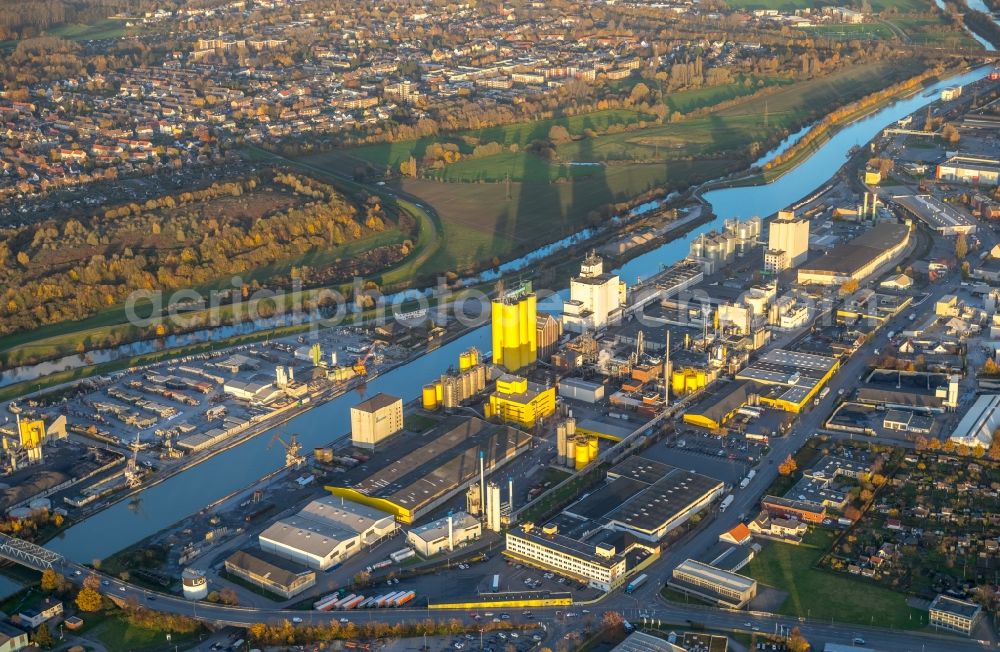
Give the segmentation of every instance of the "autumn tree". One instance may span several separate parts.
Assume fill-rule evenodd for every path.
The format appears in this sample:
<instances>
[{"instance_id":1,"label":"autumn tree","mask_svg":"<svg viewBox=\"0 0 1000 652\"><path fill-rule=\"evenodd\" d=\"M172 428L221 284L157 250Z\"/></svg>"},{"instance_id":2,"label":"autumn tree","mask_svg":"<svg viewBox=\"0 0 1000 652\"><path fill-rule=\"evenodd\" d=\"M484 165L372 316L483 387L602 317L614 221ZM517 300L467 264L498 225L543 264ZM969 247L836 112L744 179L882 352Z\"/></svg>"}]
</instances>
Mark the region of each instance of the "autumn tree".
<instances>
[{"instance_id":1,"label":"autumn tree","mask_svg":"<svg viewBox=\"0 0 1000 652\"><path fill-rule=\"evenodd\" d=\"M843 283L840 287L840 294L844 296L850 295L858 290L859 285L857 279L849 279Z\"/></svg>"},{"instance_id":2,"label":"autumn tree","mask_svg":"<svg viewBox=\"0 0 1000 652\"><path fill-rule=\"evenodd\" d=\"M614 611L607 611L603 614L602 621L602 627L609 632L613 632L620 631L624 625L624 619L621 613Z\"/></svg>"},{"instance_id":3,"label":"autumn tree","mask_svg":"<svg viewBox=\"0 0 1000 652\"><path fill-rule=\"evenodd\" d=\"M811 648L810 644L797 627L792 629L786 642L787 650L790 652L808 652Z\"/></svg>"},{"instance_id":4,"label":"autumn tree","mask_svg":"<svg viewBox=\"0 0 1000 652\"><path fill-rule=\"evenodd\" d=\"M88 587L84 587L79 592L75 600L76 605L84 612L95 612L100 610L102 605L102 596L96 591Z\"/></svg>"},{"instance_id":5,"label":"autumn tree","mask_svg":"<svg viewBox=\"0 0 1000 652\"><path fill-rule=\"evenodd\" d=\"M779 473L784 476L789 476L795 472L798 469L797 464L790 454L779 464L778 469Z\"/></svg>"},{"instance_id":6,"label":"autumn tree","mask_svg":"<svg viewBox=\"0 0 1000 652\"><path fill-rule=\"evenodd\" d=\"M964 260L968 253L969 249L966 237L964 233L959 233L955 242L955 255L960 260Z\"/></svg>"},{"instance_id":7,"label":"autumn tree","mask_svg":"<svg viewBox=\"0 0 1000 652\"><path fill-rule=\"evenodd\" d=\"M43 591L53 591L60 587L63 584L64 580L63 576L49 567L48 569L44 570L41 577L40 585Z\"/></svg>"},{"instance_id":8,"label":"autumn tree","mask_svg":"<svg viewBox=\"0 0 1000 652\"><path fill-rule=\"evenodd\" d=\"M35 645L43 649L50 649L55 645L55 641L46 623L42 623L37 629L32 636L32 640Z\"/></svg>"},{"instance_id":9,"label":"autumn tree","mask_svg":"<svg viewBox=\"0 0 1000 652\"><path fill-rule=\"evenodd\" d=\"M219 593L219 602L225 605L234 606L239 605L239 598L235 591L231 588L223 588Z\"/></svg>"}]
</instances>

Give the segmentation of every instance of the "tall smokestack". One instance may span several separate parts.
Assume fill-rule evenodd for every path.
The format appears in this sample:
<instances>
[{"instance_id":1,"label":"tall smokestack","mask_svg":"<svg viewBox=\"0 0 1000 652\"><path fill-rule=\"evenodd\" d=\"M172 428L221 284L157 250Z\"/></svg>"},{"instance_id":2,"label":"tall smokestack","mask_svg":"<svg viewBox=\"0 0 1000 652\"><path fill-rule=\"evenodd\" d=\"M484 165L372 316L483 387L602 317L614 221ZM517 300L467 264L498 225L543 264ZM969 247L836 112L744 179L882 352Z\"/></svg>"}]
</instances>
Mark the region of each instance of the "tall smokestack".
<instances>
[{"instance_id":1,"label":"tall smokestack","mask_svg":"<svg viewBox=\"0 0 1000 652\"><path fill-rule=\"evenodd\" d=\"M449 551L454 551L454 539L453 520L453 516L450 511L447 518L448 522L448 535Z\"/></svg>"},{"instance_id":2,"label":"tall smokestack","mask_svg":"<svg viewBox=\"0 0 1000 652\"><path fill-rule=\"evenodd\" d=\"M480 483L481 503L485 513L486 505L486 487L485 482L484 459L484 453L481 449L479 454L480 468L480 473L481 479Z\"/></svg>"},{"instance_id":3,"label":"tall smokestack","mask_svg":"<svg viewBox=\"0 0 1000 652\"><path fill-rule=\"evenodd\" d=\"M510 519L513 519L514 509L514 501L513 480L510 475L508 478L509 506Z\"/></svg>"},{"instance_id":4,"label":"tall smokestack","mask_svg":"<svg viewBox=\"0 0 1000 652\"><path fill-rule=\"evenodd\" d=\"M665 409L669 407L669 388L671 379L670 360L670 331L667 327L666 338L666 345L664 361L664 368L663 372L664 378L664 395Z\"/></svg>"}]
</instances>

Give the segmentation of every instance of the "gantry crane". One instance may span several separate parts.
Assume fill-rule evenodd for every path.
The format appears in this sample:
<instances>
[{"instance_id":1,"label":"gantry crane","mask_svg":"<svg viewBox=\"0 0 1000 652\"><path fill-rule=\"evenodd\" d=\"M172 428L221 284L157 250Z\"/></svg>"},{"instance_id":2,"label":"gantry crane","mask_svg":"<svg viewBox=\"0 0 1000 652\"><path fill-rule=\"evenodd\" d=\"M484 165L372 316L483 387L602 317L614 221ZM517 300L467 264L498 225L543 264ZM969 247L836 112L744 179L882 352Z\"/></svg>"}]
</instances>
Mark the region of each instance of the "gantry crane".
<instances>
[{"instance_id":1,"label":"gantry crane","mask_svg":"<svg viewBox=\"0 0 1000 652\"><path fill-rule=\"evenodd\" d=\"M305 458L301 451L301 446L297 440L297 435L292 434L288 442L281 437L280 433L275 433L268 445L267 449L270 450L276 441L281 443L285 451L285 465L289 467L300 468L305 462Z\"/></svg>"}]
</instances>

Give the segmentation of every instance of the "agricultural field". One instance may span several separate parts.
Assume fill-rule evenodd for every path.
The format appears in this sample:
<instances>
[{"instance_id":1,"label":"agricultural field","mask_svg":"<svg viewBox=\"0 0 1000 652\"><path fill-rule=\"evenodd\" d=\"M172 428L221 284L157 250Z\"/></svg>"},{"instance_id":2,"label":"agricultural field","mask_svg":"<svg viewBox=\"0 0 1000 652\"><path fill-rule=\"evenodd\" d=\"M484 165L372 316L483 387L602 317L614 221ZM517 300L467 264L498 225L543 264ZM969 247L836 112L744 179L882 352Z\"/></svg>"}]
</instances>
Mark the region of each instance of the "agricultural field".
<instances>
[{"instance_id":1,"label":"agricultural field","mask_svg":"<svg viewBox=\"0 0 1000 652\"><path fill-rule=\"evenodd\" d=\"M928 600L945 591L962 591L966 583L992 584L1000 567L1000 557L992 519L1000 510L1000 502L995 489L1000 480L1000 464L986 459L975 460L929 451L906 454L890 480L890 485L877 494L873 505L822 561L823 567L846 576L861 576L866 584L883 586Z\"/></svg>"},{"instance_id":2,"label":"agricultural field","mask_svg":"<svg viewBox=\"0 0 1000 652\"><path fill-rule=\"evenodd\" d=\"M803 543L799 546L777 542L766 542L762 551L740 572L756 579L762 584L784 591L787 596L778 611L786 615L866 625L876 624L899 629L919 629L926 625L927 612L907 606L905 595L859 580L817 568L818 562L832 544L835 534L830 530L815 529L807 535Z\"/></svg>"},{"instance_id":3,"label":"agricultural field","mask_svg":"<svg viewBox=\"0 0 1000 652\"><path fill-rule=\"evenodd\" d=\"M682 187L701 179L713 177L739 164L733 160L713 159L702 161L679 161L654 164L634 164L587 166L591 174L572 183L512 182L508 193L506 183L443 183L432 180L404 178L398 182L401 189L434 206L442 224L443 234L442 245L422 266L422 272L469 271L484 262L493 264L522 254L576 232L582 228L602 222L605 216L599 211L609 203L625 201L652 188L663 185Z\"/></svg>"}]
</instances>

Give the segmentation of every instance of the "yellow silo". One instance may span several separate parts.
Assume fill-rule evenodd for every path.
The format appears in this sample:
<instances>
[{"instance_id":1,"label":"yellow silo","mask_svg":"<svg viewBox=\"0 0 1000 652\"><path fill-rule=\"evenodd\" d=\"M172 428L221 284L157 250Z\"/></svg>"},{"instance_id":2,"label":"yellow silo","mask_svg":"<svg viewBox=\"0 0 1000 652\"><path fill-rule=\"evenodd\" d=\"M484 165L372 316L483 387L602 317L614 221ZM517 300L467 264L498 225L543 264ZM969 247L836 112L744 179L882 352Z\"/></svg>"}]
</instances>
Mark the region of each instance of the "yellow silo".
<instances>
[{"instance_id":1,"label":"yellow silo","mask_svg":"<svg viewBox=\"0 0 1000 652\"><path fill-rule=\"evenodd\" d=\"M599 452L599 441L597 437L590 437L588 440L588 450L589 462L597 459Z\"/></svg>"},{"instance_id":2,"label":"yellow silo","mask_svg":"<svg viewBox=\"0 0 1000 652\"><path fill-rule=\"evenodd\" d=\"M683 369L679 369L672 372L672 388L675 395L680 395L684 393L685 389L685 375Z\"/></svg>"},{"instance_id":3,"label":"yellow silo","mask_svg":"<svg viewBox=\"0 0 1000 652\"><path fill-rule=\"evenodd\" d=\"M576 460L576 456L577 446L575 439L571 438L567 440L566 457L565 462L566 466L575 465Z\"/></svg>"},{"instance_id":4,"label":"yellow silo","mask_svg":"<svg viewBox=\"0 0 1000 652\"><path fill-rule=\"evenodd\" d=\"M584 442L578 442L576 448L575 466L576 470L580 470L587 466L590 460L589 457L589 446Z\"/></svg>"},{"instance_id":5,"label":"yellow silo","mask_svg":"<svg viewBox=\"0 0 1000 652\"><path fill-rule=\"evenodd\" d=\"M422 396L422 403L423 409L431 411L436 410L438 406L437 391L434 384L423 385Z\"/></svg>"},{"instance_id":6,"label":"yellow silo","mask_svg":"<svg viewBox=\"0 0 1000 652\"><path fill-rule=\"evenodd\" d=\"M472 367L471 356L470 352L467 351L460 354L459 363L460 371L465 371Z\"/></svg>"}]
</instances>

